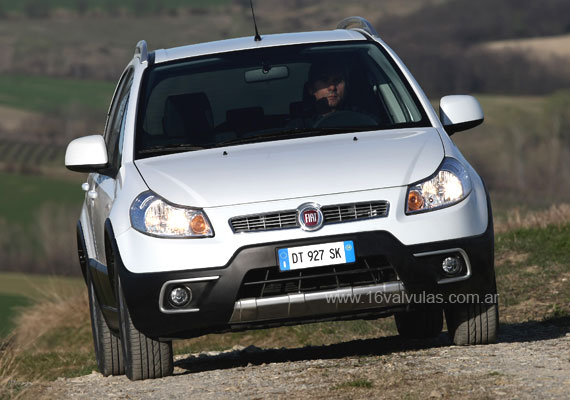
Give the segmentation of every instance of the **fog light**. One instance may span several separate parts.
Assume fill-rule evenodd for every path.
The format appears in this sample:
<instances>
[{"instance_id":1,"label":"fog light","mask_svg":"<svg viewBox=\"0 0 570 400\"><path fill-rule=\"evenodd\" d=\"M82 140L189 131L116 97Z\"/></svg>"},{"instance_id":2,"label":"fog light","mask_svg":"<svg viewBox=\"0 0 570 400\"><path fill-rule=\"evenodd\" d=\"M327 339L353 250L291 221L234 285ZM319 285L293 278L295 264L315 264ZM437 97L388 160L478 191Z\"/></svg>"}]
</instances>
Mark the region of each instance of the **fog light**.
<instances>
[{"instance_id":1,"label":"fog light","mask_svg":"<svg viewBox=\"0 0 570 400\"><path fill-rule=\"evenodd\" d=\"M182 307L186 305L191 301L192 297L192 293L188 288L184 287L176 287L170 291L169 299L171 304L176 307Z\"/></svg>"},{"instance_id":2,"label":"fog light","mask_svg":"<svg viewBox=\"0 0 570 400\"><path fill-rule=\"evenodd\" d=\"M446 274L452 275L456 275L460 273L462 269L462 262L460 258L458 257L448 257L443 260L442 264L442 268Z\"/></svg>"}]
</instances>

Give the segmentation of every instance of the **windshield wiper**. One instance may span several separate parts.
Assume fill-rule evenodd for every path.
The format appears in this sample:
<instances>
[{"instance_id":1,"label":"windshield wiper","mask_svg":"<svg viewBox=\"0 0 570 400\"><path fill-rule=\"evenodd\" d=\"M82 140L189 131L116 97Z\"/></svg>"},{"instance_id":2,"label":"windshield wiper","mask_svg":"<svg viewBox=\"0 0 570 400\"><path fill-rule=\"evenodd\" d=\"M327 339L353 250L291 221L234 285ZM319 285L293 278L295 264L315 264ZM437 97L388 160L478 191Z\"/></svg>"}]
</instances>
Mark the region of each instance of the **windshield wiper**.
<instances>
[{"instance_id":1,"label":"windshield wiper","mask_svg":"<svg viewBox=\"0 0 570 400\"><path fill-rule=\"evenodd\" d=\"M156 155L169 154L173 153L189 151L200 150L208 148L208 147L191 144L179 144L175 145L170 145L166 146L160 145L151 147L144 149L138 151L139 154L144 155L142 154L151 155L149 154Z\"/></svg>"},{"instance_id":2,"label":"windshield wiper","mask_svg":"<svg viewBox=\"0 0 570 400\"><path fill-rule=\"evenodd\" d=\"M258 135L244 138L232 139L218 143L215 147L223 147L221 146L251 143L269 141L277 139L294 138L301 137L326 135L327 134L344 133L360 131L367 131L375 128L365 127L367 128L359 127L341 127L337 128L298 128L281 131L277 133L262 135Z\"/></svg>"}]
</instances>

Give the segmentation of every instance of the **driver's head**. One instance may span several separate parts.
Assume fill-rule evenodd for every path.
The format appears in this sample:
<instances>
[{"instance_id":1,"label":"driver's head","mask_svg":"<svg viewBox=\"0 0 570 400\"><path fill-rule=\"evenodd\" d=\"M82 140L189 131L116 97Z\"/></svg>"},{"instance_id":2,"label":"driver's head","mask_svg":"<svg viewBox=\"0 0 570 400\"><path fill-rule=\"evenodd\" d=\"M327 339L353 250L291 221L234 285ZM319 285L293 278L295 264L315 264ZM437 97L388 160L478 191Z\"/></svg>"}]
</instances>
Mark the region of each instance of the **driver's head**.
<instances>
[{"instance_id":1,"label":"driver's head","mask_svg":"<svg viewBox=\"0 0 570 400\"><path fill-rule=\"evenodd\" d=\"M345 102L346 84L346 74L343 66L336 61L332 60L318 61L312 65L309 71L309 79L308 92L314 97L317 104L326 102L326 104L331 111L341 108Z\"/></svg>"}]
</instances>

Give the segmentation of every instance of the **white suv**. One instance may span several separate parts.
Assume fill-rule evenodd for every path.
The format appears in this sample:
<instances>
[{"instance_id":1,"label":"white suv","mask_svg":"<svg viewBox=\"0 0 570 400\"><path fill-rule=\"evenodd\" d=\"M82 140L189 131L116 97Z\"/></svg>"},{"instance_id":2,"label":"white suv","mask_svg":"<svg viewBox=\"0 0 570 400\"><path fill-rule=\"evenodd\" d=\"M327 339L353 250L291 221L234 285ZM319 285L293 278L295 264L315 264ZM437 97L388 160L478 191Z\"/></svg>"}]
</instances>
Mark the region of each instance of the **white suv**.
<instances>
[{"instance_id":1,"label":"white suv","mask_svg":"<svg viewBox=\"0 0 570 400\"><path fill-rule=\"evenodd\" d=\"M70 170L89 173L85 201L77 228L80 263L89 291L97 365L105 376L126 373L131 380L162 377L173 373L172 340L217 332L330 320L395 316L399 333L407 337L430 337L441 333L444 312L451 337L455 344L480 344L495 341L498 325L493 256L494 239L490 202L483 182L448 136L483 122L483 113L476 99L469 96L445 96L440 103L440 120L409 71L364 18L350 17L332 31L268 35L260 38L249 37L148 52L146 43L141 40L115 91L103 136L80 137L69 144L64 162Z\"/></svg>"}]
</instances>

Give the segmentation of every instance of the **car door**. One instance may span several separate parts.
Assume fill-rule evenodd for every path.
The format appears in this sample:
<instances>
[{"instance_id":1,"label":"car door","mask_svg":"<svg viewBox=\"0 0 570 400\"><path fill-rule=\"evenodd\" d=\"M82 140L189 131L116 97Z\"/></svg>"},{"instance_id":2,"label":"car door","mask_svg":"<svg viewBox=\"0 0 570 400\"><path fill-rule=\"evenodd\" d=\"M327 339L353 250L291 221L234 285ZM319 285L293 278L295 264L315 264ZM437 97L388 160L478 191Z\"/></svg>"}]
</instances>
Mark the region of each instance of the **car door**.
<instances>
[{"instance_id":1,"label":"car door","mask_svg":"<svg viewBox=\"0 0 570 400\"><path fill-rule=\"evenodd\" d=\"M97 256L98 261L103 265L107 264L105 257L104 224L110 213L116 194L116 175L121 165L122 145L122 138L125 127L125 123L129 100L129 95L133 80L133 70L127 70L123 76L119 84L114 96L106 126L104 136L107 148L109 167L104 172L93 174L88 195L92 217L92 224Z\"/></svg>"}]
</instances>

